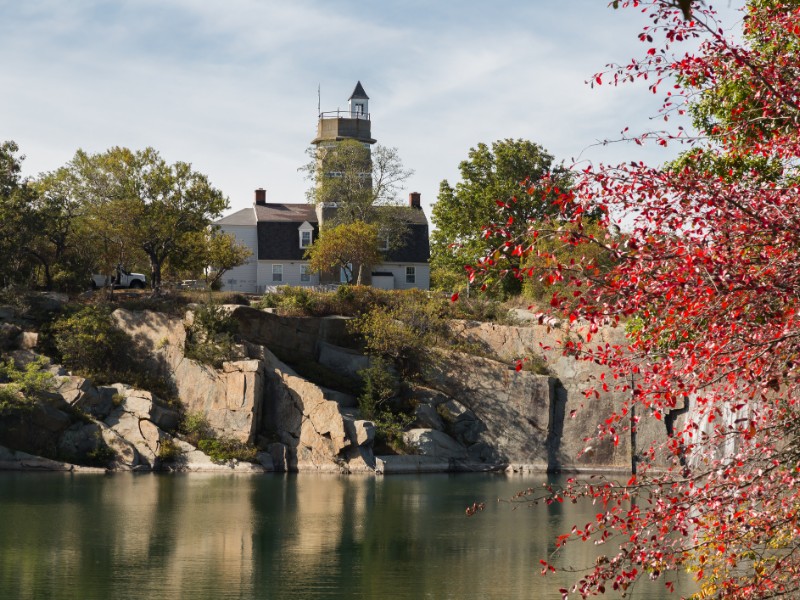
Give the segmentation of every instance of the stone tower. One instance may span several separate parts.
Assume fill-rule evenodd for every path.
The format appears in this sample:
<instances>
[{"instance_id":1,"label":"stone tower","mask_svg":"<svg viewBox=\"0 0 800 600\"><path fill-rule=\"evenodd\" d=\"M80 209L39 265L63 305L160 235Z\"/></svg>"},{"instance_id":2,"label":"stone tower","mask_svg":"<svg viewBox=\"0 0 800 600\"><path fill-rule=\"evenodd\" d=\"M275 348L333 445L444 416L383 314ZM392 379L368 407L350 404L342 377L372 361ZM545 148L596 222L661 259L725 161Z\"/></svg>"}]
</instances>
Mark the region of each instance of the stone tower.
<instances>
[{"instance_id":1,"label":"stone tower","mask_svg":"<svg viewBox=\"0 0 800 600\"><path fill-rule=\"evenodd\" d=\"M377 141L371 137L371 122L369 110L369 98L359 80L349 99L347 109L319 113L317 136L311 142L317 149L316 156L325 177L338 177L337 167L329 166L329 160L335 162L334 154L338 143L351 140L361 143L366 149L363 168L364 174L363 185L371 187L371 145ZM316 204L316 210L318 221L321 226L334 218L338 208L338 200Z\"/></svg>"},{"instance_id":2,"label":"stone tower","mask_svg":"<svg viewBox=\"0 0 800 600\"><path fill-rule=\"evenodd\" d=\"M334 142L352 139L371 145L377 141L371 137L371 123L369 109L369 98L359 80L348 101L348 109L325 112L319 114L317 137L311 142L314 146L329 145Z\"/></svg>"}]
</instances>

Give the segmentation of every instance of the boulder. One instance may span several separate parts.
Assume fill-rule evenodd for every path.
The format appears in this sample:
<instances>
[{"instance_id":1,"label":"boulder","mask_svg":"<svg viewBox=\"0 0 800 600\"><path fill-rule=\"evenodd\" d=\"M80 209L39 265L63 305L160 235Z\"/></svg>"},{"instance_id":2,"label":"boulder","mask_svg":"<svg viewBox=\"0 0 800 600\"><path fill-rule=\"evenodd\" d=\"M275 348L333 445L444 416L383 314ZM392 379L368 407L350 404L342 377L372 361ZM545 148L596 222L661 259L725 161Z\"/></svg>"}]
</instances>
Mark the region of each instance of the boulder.
<instances>
[{"instance_id":1,"label":"boulder","mask_svg":"<svg viewBox=\"0 0 800 600\"><path fill-rule=\"evenodd\" d=\"M134 445L101 421L98 425L100 429L100 435L107 446L115 452L116 458L114 459L112 468L119 470L130 470L140 465L139 454Z\"/></svg>"},{"instance_id":2,"label":"boulder","mask_svg":"<svg viewBox=\"0 0 800 600\"><path fill-rule=\"evenodd\" d=\"M109 427L127 442L134 446L139 456L139 465L144 465L150 468L155 467L161 439L168 436L151 422L126 411L120 406L112 412L105 422Z\"/></svg>"},{"instance_id":3,"label":"boulder","mask_svg":"<svg viewBox=\"0 0 800 600\"><path fill-rule=\"evenodd\" d=\"M222 369L218 370L185 357L183 351L186 336L182 319L148 311L136 312L119 309L112 313L117 323L133 336L150 357L148 364L152 372L171 381L187 411L203 414L217 435L251 443L256 439L260 419L264 382L264 366L257 360L230 361L224 364Z\"/></svg>"},{"instance_id":4,"label":"boulder","mask_svg":"<svg viewBox=\"0 0 800 600\"><path fill-rule=\"evenodd\" d=\"M88 423L78 422L71 426L62 433L58 441L59 456L66 457L72 462L82 462L90 452L97 450L101 443L100 427L95 423Z\"/></svg>"},{"instance_id":5,"label":"boulder","mask_svg":"<svg viewBox=\"0 0 800 600\"><path fill-rule=\"evenodd\" d=\"M461 444L443 432L432 429L413 429L402 434L405 444L416 450L418 454L425 456L446 459L466 459L468 456L467 449Z\"/></svg>"},{"instance_id":6,"label":"boulder","mask_svg":"<svg viewBox=\"0 0 800 600\"><path fill-rule=\"evenodd\" d=\"M114 408L111 395L103 393L93 386L89 380L78 376L71 375L61 378L55 389L68 404L98 419L105 419Z\"/></svg>"},{"instance_id":7,"label":"boulder","mask_svg":"<svg viewBox=\"0 0 800 600\"><path fill-rule=\"evenodd\" d=\"M94 473L105 473L105 468L86 467L49 459L16 450L12 450L0 445L0 471L4 470L21 471L56 471L71 472Z\"/></svg>"},{"instance_id":8,"label":"boulder","mask_svg":"<svg viewBox=\"0 0 800 600\"><path fill-rule=\"evenodd\" d=\"M278 472L287 472L289 469L289 454L288 445L277 442L269 445L266 451L270 455L273 467L274 470Z\"/></svg>"},{"instance_id":9,"label":"boulder","mask_svg":"<svg viewBox=\"0 0 800 600\"><path fill-rule=\"evenodd\" d=\"M375 435L375 427L373 422L365 420L358 420L351 417L345 417L343 421L346 433L354 446L372 446Z\"/></svg>"},{"instance_id":10,"label":"boulder","mask_svg":"<svg viewBox=\"0 0 800 600\"><path fill-rule=\"evenodd\" d=\"M361 353L350 349L341 347L325 342L319 342L319 353L318 362L324 366L329 368L336 372L357 379L359 371L369 368L370 363L369 358Z\"/></svg>"},{"instance_id":11,"label":"boulder","mask_svg":"<svg viewBox=\"0 0 800 600\"><path fill-rule=\"evenodd\" d=\"M24 350L31 350L35 349L38 344L39 334L35 332L27 331L23 331L17 341L18 347Z\"/></svg>"},{"instance_id":12,"label":"boulder","mask_svg":"<svg viewBox=\"0 0 800 600\"><path fill-rule=\"evenodd\" d=\"M451 461L447 459L428 456L414 455L400 455L398 456L384 456L376 457L375 462L375 474L394 474L442 473L451 470Z\"/></svg>"},{"instance_id":13,"label":"boulder","mask_svg":"<svg viewBox=\"0 0 800 600\"><path fill-rule=\"evenodd\" d=\"M435 407L430 404L419 404L416 408L414 413L415 419L415 427L419 428L432 429L442 431L444 428L444 424Z\"/></svg>"},{"instance_id":14,"label":"boulder","mask_svg":"<svg viewBox=\"0 0 800 600\"><path fill-rule=\"evenodd\" d=\"M205 454L187 442L177 439L172 440L180 450L181 454L177 460L166 462L161 466L165 469L170 471L193 472L223 472L246 473L263 473L266 469L261 465L233 460L223 463L214 462Z\"/></svg>"},{"instance_id":15,"label":"boulder","mask_svg":"<svg viewBox=\"0 0 800 600\"><path fill-rule=\"evenodd\" d=\"M257 459L260 465L263 467L264 471L270 472L275 471L274 461L271 453L265 451L257 452Z\"/></svg>"},{"instance_id":16,"label":"boulder","mask_svg":"<svg viewBox=\"0 0 800 600\"><path fill-rule=\"evenodd\" d=\"M136 389L124 384L117 384L111 386L123 399L120 404L122 409L142 419L147 419L161 429L168 430L176 430L179 420L179 415L177 410L163 405L151 392Z\"/></svg>"}]
</instances>

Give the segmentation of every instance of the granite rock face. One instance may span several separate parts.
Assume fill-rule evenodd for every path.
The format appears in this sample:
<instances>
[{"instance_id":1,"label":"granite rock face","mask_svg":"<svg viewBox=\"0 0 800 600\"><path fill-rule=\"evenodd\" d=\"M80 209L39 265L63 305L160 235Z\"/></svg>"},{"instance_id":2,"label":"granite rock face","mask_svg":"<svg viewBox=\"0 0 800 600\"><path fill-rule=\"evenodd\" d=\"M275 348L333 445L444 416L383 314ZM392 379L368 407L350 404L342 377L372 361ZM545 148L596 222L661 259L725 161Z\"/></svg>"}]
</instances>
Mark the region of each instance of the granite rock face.
<instances>
[{"instance_id":1,"label":"granite rock face","mask_svg":"<svg viewBox=\"0 0 800 600\"><path fill-rule=\"evenodd\" d=\"M531 388L531 403L540 407L531 406L520 413L538 436L536 444L544 443L542 449L534 455L505 453L515 468L525 470L529 458L535 459L533 467L544 461L551 470L629 470L631 465L631 444L629 435L621 435L617 446L609 439L589 446L583 440L597 432L597 425L607 418L611 411L629 398L630 389L616 389L612 386L605 392L598 384L602 374L611 375L605 367L564 354L562 343L568 339L586 340L586 331L580 325L554 322L549 325L531 321L522 326L506 326L468 321L453 321L454 331L465 340L506 361L533 356L550 374L537 385L527 383ZM664 424L649 414L641 414L637 429L637 448L647 448L651 443L662 444L666 438ZM625 344L624 329L607 327L592 335L592 344ZM519 386L515 383L524 370L515 374L510 371L498 379L489 377L488 382L500 383L502 389ZM500 401L492 413L497 416L508 410L503 392L496 397ZM477 405L461 400L483 419L486 413ZM547 382L549 410L541 406L546 378ZM583 393L590 387L600 387L590 399ZM662 454L657 460L666 465L669 458ZM491 416L486 424L494 435ZM524 403L525 392L517 398ZM533 372L522 378L530 381ZM539 387L539 393L533 393L533 387ZM523 430L528 429L521 420ZM471 364L481 364L470 359Z\"/></svg>"},{"instance_id":2,"label":"granite rock face","mask_svg":"<svg viewBox=\"0 0 800 600\"><path fill-rule=\"evenodd\" d=\"M112 313L118 325L132 336L149 357L149 366L154 373L167 379L174 387L179 398L188 412L202 413L218 435L253 444L256 438L261 409L264 381L264 367L256 360L244 360L224 363L223 368L218 370L185 357L183 351L186 335L182 319L148 311L134 312L119 309Z\"/></svg>"},{"instance_id":3,"label":"granite rock face","mask_svg":"<svg viewBox=\"0 0 800 600\"><path fill-rule=\"evenodd\" d=\"M300 377L289 367L280 361L268 350L262 347L260 351L268 372L263 424L265 430L276 433L288 451L285 466L290 470L339 472L348 470L349 449L360 448L359 456L364 455L367 463L372 459L372 445L374 430L368 422L353 419L348 409L341 407L339 403L326 397L325 391L318 386Z\"/></svg>"}]
</instances>

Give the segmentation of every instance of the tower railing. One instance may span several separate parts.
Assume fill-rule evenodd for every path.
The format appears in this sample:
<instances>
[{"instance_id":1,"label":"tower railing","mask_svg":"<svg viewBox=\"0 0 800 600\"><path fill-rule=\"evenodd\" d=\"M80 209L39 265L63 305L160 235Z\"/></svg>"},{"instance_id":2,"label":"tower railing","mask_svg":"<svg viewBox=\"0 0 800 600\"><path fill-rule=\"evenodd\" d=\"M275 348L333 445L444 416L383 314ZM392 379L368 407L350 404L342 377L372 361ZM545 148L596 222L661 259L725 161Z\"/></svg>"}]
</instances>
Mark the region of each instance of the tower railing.
<instances>
[{"instance_id":1,"label":"tower railing","mask_svg":"<svg viewBox=\"0 0 800 600\"><path fill-rule=\"evenodd\" d=\"M370 113L359 113L353 112L347 109L341 109L334 111L328 111L319 113L319 120L328 119L353 119L370 120Z\"/></svg>"}]
</instances>

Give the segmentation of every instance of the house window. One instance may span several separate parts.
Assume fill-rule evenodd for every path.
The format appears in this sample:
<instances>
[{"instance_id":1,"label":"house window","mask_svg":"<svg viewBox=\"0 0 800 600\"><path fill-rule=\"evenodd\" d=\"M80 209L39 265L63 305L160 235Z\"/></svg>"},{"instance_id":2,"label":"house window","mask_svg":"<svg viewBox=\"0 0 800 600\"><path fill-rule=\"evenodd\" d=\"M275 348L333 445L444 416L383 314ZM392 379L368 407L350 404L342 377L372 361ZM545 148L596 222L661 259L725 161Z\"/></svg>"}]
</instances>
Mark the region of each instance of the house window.
<instances>
[{"instance_id":1,"label":"house window","mask_svg":"<svg viewBox=\"0 0 800 600\"><path fill-rule=\"evenodd\" d=\"M410 267L406 267L406 283L410 283L412 284L416 283L416 267L412 266L408 266Z\"/></svg>"},{"instance_id":2,"label":"house window","mask_svg":"<svg viewBox=\"0 0 800 600\"><path fill-rule=\"evenodd\" d=\"M303 283L310 283L310 271L308 265L301 265L300 276L300 281Z\"/></svg>"},{"instance_id":3,"label":"house window","mask_svg":"<svg viewBox=\"0 0 800 600\"><path fill-rule=\"evenodd\" d=\"M283 282L283 264L272 264L272 282Z\"/></svg>"},{"instance_id":4,"label":"house window","mask_svg":"<svg viewBox=\"0 0 800 600\"><path fill-rule=\"evenodd\" d=\"M312 230L301 230L300 233L300 248L307 248L312 245Z\"/></svg>"}]
</instances>

